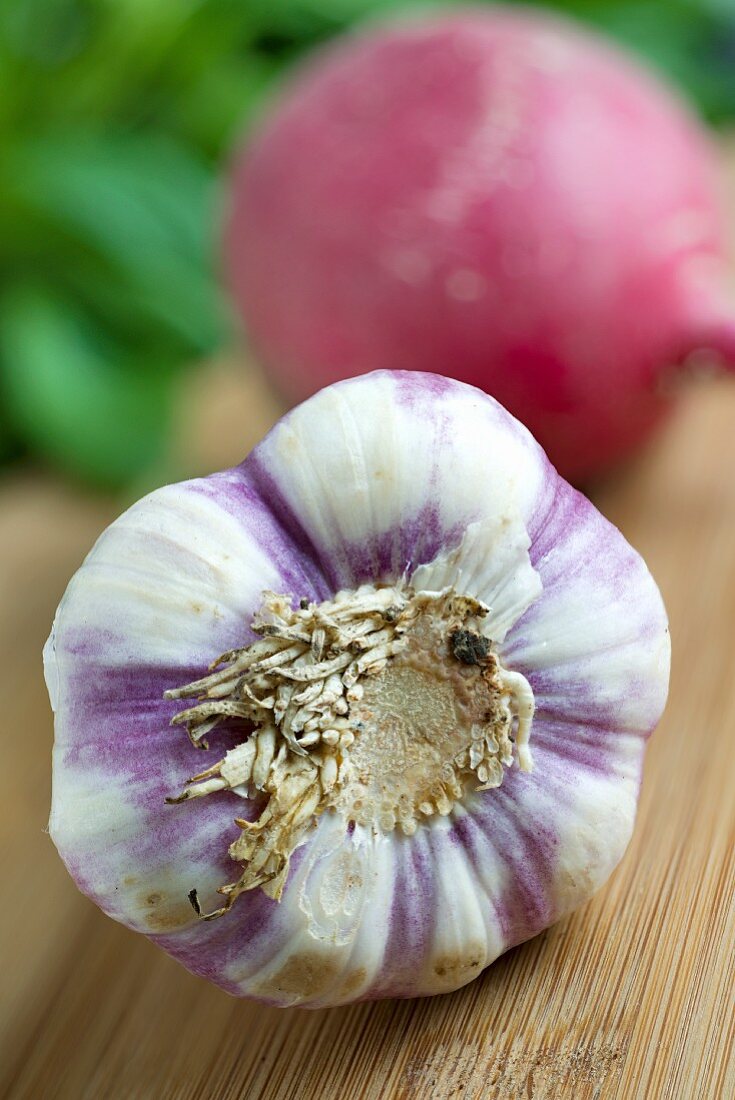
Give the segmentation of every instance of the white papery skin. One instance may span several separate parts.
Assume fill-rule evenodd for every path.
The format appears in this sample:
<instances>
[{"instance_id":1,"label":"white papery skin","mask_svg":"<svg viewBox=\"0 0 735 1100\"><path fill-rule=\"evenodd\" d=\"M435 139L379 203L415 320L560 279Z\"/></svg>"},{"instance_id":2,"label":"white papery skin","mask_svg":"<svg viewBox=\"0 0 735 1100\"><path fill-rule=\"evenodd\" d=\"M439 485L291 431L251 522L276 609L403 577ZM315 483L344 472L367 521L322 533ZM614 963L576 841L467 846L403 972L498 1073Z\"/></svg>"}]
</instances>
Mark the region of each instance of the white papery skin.
<instances>
[{"instance_id":1,"label":"white papery skin","mask_svg":"<svg viewBox=\"0 0 735 1100\"><path fill-rule=\"evenodd\" d=\"M645 742L665 706L669 668L669 636L661 597L642 560L585 499L560 480L526 430L489 397L469 387L430 375L381 372L329 387L286 416L238 469L155 491L124 514L102 536L67 589L44 654L47 683L56 714L51 835L79 887L111 916L157 941L184 964L230 991L275 1004L331 1005L365 997L431 995L463 986L507 948L528 938L586 900L605 881L623 854L633 827ZM199 753L169 721L179 707L162 693L201 675L219 654L254 638L248 628L266 588L318 602L365 582L396 583L403 577L422 589L454 588L491 606L484 628L505 668L526 676L536 699L531 738L534 771L507 768L501 787L464 797L447 816L428 816L413 836L351 825L331 810L319 815L295 854L280 902L255 889L240 896L229 913L209 923L198 920L186 897L194 887L206 910L218 906L217 887L238 877L227 847L238 834L235 817L257 817L258 805L230 791L172 806L163 802L239 740L232 734L211 735L212 750Z\"/></svg>"}]
</instances>

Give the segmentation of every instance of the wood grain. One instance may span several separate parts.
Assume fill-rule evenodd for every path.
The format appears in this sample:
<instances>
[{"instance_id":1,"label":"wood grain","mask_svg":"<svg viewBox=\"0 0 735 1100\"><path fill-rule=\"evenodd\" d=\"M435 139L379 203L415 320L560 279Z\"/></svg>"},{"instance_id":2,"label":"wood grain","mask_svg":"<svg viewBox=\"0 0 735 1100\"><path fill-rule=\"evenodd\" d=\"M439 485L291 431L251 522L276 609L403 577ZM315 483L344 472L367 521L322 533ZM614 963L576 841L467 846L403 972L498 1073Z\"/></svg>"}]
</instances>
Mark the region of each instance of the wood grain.
<instances>
[{"instance_id":1,"label":"wood grain","mask_svg":"<svg viewBox=\"0 0 735 1100\"><path fill-rule=\"evenodd\" d=\"M646 557L668 601L675 650L669 708L650 748L636 832L626 858L606 888L577 914L504 957L468 987L452 995L407 1002L387 1002L311 1012L268 1009L237 1001L193 977L143 939L108 920L76 892L44 831L48 809L51 718L41 677L40 652L57 602L71 573L115 509L114 505L28 474L0 486L0 595L4 612L0 634L0 683L5 715L3 796L0 811L0 862L4 899L0 912L3 988L0 1016L0 1090L16 1098L240 1098L274 1100L557 1098L718 1098L735 1096L734 1005L735 883L735 431L735 384L724 382L693 388L649 453L597 493L596 502ZM251 377L243 375L251 433L265 429L275 414L272 399L261 400ZM212 466L232 456L239 426L235 420L208 454ZM235 367L226 384L237 390Z\"/></svg>"}]
</instances>

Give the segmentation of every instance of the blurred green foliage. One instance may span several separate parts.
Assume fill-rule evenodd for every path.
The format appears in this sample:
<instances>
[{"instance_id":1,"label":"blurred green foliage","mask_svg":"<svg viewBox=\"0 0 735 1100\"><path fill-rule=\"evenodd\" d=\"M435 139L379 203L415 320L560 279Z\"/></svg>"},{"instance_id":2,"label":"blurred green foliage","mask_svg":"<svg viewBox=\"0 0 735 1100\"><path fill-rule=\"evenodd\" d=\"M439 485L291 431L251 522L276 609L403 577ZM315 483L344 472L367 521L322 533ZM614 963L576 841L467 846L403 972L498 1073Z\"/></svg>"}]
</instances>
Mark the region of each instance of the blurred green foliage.
<instances>
[{"instance_id":1,"label":"blurred green foliage","mask_svg":"<svg viewBox=\"0 0 735 1100\"><path fill-rule=\"evenodd\" d=\"M227 314L217 283L218 176L228 151L285 69L307 50L361 19L438 6L417 0L83 0L20 0L0 6L0 357L0 459L31 450L77 476L102 484L121 485L155 467L165 453L172 401L183 372L217 349L227 337ZM641 53L685 90L708 119L719 124L735 115L735 2L726 0L542 0L545 4L598 26Z\"/></svg>"}]
</instances>

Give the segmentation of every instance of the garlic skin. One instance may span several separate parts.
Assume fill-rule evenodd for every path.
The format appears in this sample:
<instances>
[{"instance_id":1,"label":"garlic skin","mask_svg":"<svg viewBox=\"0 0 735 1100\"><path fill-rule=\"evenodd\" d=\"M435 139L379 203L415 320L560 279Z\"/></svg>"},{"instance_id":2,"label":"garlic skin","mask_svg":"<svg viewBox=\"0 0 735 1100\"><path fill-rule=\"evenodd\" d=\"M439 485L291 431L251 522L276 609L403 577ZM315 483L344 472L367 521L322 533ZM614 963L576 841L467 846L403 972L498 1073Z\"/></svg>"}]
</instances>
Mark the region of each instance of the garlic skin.
<instances>
[{"instance_id":1,"label":"garlic skin","mask_svg":"<svg viewBox=\"0 0 735 1100\"><path fill-rule=\"evenodd\" d=\"M191 970L231 992L278 1005L324 1006L377 997L430 995L459 988L510 947L534 935L588 899L603 884L625 851L634 822L645 743L665 707L671 650L662 598L641 558L587 500L560 479L528 432L490 397L464 384L421 373L378 372L330 386L284 417L239 467L158 490L131 507L101 537L67 588L44 652L46 679L56 720L50 833L76 884L109 915L154 940ZM413 835L353 821L329 806L313 816L293 852L279 901L258 887L242 892L226 914L208 922L197 917L188 898L193 889L206 911L222 905L217 889L239 877L227 847L242 834L234 819L258 820L264 798L251 788L220 790L173 805L164 802L244 738L234 727L211 731L209 752L199 752L171 720L183 705L163 693L201 678L219 655L257 640L249 628L269 590L318 605L363 586L406 584L421 592L453 589L490 607L481 629L521 696L527 684L535 707L530 726L530 772L513 760L496 788L477 792L470 782L448 811L422 816Z\"/></svg>"}]
</instances>

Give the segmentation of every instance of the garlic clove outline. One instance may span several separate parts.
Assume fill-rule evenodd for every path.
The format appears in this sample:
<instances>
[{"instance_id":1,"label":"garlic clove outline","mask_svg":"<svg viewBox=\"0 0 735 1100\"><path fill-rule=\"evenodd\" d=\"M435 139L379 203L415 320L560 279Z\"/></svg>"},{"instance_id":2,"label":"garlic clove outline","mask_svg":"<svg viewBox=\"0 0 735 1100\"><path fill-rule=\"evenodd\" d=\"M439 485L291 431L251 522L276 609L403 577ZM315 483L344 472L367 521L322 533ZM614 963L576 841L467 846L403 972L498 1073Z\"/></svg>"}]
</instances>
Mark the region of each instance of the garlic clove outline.
<instances>
[{"instance_id":1,"label":"garlic clove outline","mask_svg":"<svg viewBox=\"0 0 735 1100\"><path fill-rule=\"evenodd\" d=\"M559 478L527 431L489 397L465 385L429 375L380 372L329 387L286 416L237 469L157 490L123 515L99 540L62 599L45 655L47 680L56 711L51 834L79 887L113 917L148 935L191 969L231 991L276 1004L329 1005L366 997L440 993L466 983L505 949L535 934L592 895L619 861L632 830L645 741L663 709L668 679L669 641L664 606L643 561L594 507ZM207 923L198 920L187 898L193 887L208 910L220 904L216 890L237 872L226 850L239 834L234 818L257 819L264 800L247 790L221 791L174 806L163 803L240 739L226 727L211 733L214 750L202 754L169 722L181 703L163 698L165 691L199 677L219 654L255 639L249 628L267 588L318 604L363 583L403 584L410 579L439 591L448 583L491 606L484 627L503 666L528 682L535 702L529 749L535 769L524 773L514 760L497 789L466 793L447 812L424 816L411 836L345 822L330 809L315 818L293 854L280 902L255 889L241 895L226 916Z\"/></svg>"}]
</instances>

